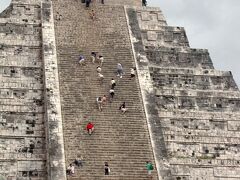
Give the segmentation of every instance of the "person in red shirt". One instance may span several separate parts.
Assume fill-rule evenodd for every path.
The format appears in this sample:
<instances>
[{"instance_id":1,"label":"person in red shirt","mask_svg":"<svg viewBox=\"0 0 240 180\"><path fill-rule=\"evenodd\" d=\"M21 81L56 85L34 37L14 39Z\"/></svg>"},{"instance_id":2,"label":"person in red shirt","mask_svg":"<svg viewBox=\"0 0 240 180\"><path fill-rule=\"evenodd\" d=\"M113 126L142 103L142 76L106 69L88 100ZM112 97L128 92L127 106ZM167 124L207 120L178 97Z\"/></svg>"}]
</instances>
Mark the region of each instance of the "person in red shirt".
<instances>
[{"instance_id":1,"label":"person in red shirt","mask_svg":"<svg viewBox=\"0 0 240 180\"><path fill-rule=\"evenodd\" d=\"M91 135L93 133L94 129L94 124L90 122L89 122L86 127L87 130L89 135Z\"/></svg>"}]
</instances>

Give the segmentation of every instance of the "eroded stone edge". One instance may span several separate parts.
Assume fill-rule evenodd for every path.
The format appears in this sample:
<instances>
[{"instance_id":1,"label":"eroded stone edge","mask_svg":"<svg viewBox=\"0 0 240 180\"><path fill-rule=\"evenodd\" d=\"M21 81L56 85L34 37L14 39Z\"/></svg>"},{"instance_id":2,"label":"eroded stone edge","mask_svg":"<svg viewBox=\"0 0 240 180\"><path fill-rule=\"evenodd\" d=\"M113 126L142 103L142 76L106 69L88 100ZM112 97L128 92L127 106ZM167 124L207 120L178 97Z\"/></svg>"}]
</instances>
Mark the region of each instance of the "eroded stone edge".
<instances>
[{"instance_id":1,"label":"eroded stone edge","mask_svg":"<svg viewBox=\"0 0 240 180\"><path fill-rule=\"evenodd\" d=\"M42 41L44 68L45 92L45 105L46 133L47 158L48 178L50 180L66 180L66 173L65 160L64 147L63 130L61 110L60 96L59 81L58 70L56 49L55 36L54 26L53 11L53 7L51 2L45 1L47 2L42 2L42 37Z\"/></svg>"}]
</instances>

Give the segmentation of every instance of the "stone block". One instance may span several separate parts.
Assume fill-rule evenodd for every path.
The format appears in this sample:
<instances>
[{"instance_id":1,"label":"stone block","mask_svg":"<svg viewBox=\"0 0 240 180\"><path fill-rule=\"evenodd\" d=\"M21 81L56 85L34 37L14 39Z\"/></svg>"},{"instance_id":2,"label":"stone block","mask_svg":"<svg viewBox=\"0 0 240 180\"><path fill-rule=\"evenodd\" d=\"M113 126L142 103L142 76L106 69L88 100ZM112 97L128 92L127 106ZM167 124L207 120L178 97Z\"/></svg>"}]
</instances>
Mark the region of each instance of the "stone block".
<instances>
[{"instance_id":1,"label":"stone block","mask_svg":"<svg viewBox=\"0 0 240 180\"><path fill-rule=\"evenodd\" d=\"M157 32L153 31L147 31L147 40L150 41L156 41L158 37L158 36Z\"/></svg>"},{"instance_id":2,"label":"stone block","mask_svg":"<svg viewBox=\"0 0 240 180\"><path fill-rule=\"evenodd\" d=\"M228 128L228 130L231 131L240 131L240 121L229 121L227 122Z\"/></svg>"},{"instance_id":3,"label":"stone block","mask_svg":"<svg viewBox=\"0 0 240 180\"><path fill-rule=\"evenodd\" d=\"M144 21L149 21L150 20L150 16L149 12L145 11L142 11L141 14L141 20Z\"/></svg>"},{"instance_id":4,"label":"stone block","mask_svg":"<svg viewBox=\"0 0 240 180\"><path fill-rule=\"evenodd\" d=\"M235 178L240 179L240 168L238 167L215 167L214 170L214 176L217 177L222 177Z\"/></svg>"}]
</instances>

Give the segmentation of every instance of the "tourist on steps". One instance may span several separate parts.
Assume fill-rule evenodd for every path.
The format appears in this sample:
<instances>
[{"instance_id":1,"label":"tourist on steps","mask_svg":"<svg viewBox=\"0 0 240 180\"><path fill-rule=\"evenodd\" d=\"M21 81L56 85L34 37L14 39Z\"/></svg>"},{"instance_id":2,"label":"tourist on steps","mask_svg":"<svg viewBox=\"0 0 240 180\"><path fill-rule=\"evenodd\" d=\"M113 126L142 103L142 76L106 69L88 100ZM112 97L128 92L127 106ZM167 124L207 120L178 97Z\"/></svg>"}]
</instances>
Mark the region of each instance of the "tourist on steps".
<instances>
[{"instance_id":1,"label":"tourist on steps","mask_svg":"<svg viewBox=\"0 0 240 180\"><path fill-rule=\"evenodd\" d=\"M98 73L98 77L100 82L100 84L102 84L104 79L104 75L100 73Z\"/></svg>"},{"instance_id":2,"label":"tourist on steps","mask_svg":"<svg viewBox=\"0 0 240 180\"><path fill-rule=\"evenodd\" d=\"M89 135L91 135L93 133L94 129L94 124L90 122L89 122L86 127L87 130Z\"/></svg>"},{"instance_id":3,"label":"tourist on steps","mask_svg":"<svg viewBox=\"0 0 240 180\"><path fill-rule=\"evenodd\" d=\"M117 66L117 76L121 76L119 77L122 78L123 72L123 68L121 63L118 63Z\"/></svg>"},{"instance_id":4,"label":"tourist on steps","mask_svg":"<svg viewBox=\"0 0 240 180\"><path fill-rule=\"evenodd\" d=\"M99 55L99 63L100 67L102 67L104 59L102 55Z\"/></svg>"},{"instance_id":5,"label":"tourist on steps","mask_svg":"<svg viewBox=\"0 0 240 180\"><path fill-rule=\"evenodd\" d=\"M146 163L146 167L148 172L148 176L149 176L151 180L152 178L152 170L154 169L152 163L148 161Z\"/></svg>"},{"instance_id":6,"label":"tourist on steps","mask_svg":"<svg viewBox=\"0 0 240 180\"><path fill-rule=\"evenodd\" d=\"M96 18L96 14L94 10L92 9L89 13L90 19L95 20Z\"/></svg>"},{"instance_id":7,"label":"tourist on steps","mask_svg":"<svg viewBox=\"0 0 240 180\"><path fill-rule=\"evenodd\" d=\"M67 168L66 173L68 174L66 175L71 175L72 176L75 172L75 168L73 164L70 164Z\"/></svg>"},{"instance_id":8,"label":"tourist on steps","mask_svg":"<svg viewBox=\"0 0 240 180\"><path fill-rule=\"evenodd\" d=\"M81 66L85 65L85 60L83 56L81 54L79 58L79 63Z\"/></svg>"},{"instance_id":9,"label":"tourist on steps","mask_svg":"<svg viewBox=\"0 0 240 180\"><path fill-rule=\"evenodd\" d=\"M97 68L97 73L101 73L101 67L99 65Z\"/></svg>"},{"instance_id":10,"label":"tourist on steps","mask_svg":"<svg viewBox=\"0 0 240 180\"><path fill-rule=\"evenodd\" d=\"M111 89L114 89L116 85L116 81L112 78L111 82L110 86L111 84Z\"/></svg>"},{"instance_id":11,"label":"tourist on steps","mask_svg":"<svg viewBox=\"0 0 240 180\"><path fill-rule=\"evenodd\" d=\"M95 63L96 58L97 54L96 52L91 52L91 55L92 63Z\"/></svg>"},{"instance_id":12,"label":"tourist on steps","mask_svg":"<svg viewBox=\"0 0 240 180\"><path fill-rule=\"evenodd\" d=\"M130 71L131 74L130 77L133 78L135 77L135 68L131 68Z\"/></svg>"},{"instance_id":13,"label":"tourist on steps","mask_svg":"<svg viewBox=\"0 0 240 180\"><path fill-rule=\"evenodd\" d=\"M147 0L142 0L142 6L147 6Z\"/></svg>"},{"instance_id":14,"label":"tourist on steps","mask_svg":"<svg viewBox=\"0 0 240 180\"><path fill-rule=\"evenodd\" d=\"M74 160L74 164L79 167L82 167L83 165L83 158L84 157L80 156L78 157Z\"/></svg>"},{"instance_id":15,"label":"tourist on steps","mask_svg":"<svg viewBox=\"0 0 240 180\"><path fill-rule=\"evenodd\" d=\"M96 101L98 106L99 111L102 111L102 106L103 100L102 102L102 97L97 97Z\"/></svg>"},{"instance_id":16,"label":"tourist on steps","mask_svg":"<svg viewBox=\"0 0 240 180\"><path fill-rule=\"evenodd\" d=\"M113 87L112 87L109 92L110 98L109 96L109 101L112 102L113 100L114 95L115 93Z\"/></svg>"},{"instance_id":17,"label":"tourist on steps","mask_svg":"<svg viewBox=\"0 0 240 180\"><path fill-rule=\"evenodd\" d=\"M128 109L126 107L125 102L124 102L120 105L119 110L121 110L122 114L124 114Z\"/></svg>"},{"instance_id":18,"label":"tourist on steps","mask_svg":"<svg viewBox=\"0 0 240 180\"><path fill-rule=\"evenodd\" d=\"M88 8L90 6L91 0L86 0L86 7Z\"/></svg>"},{"instance_id":19,"label":"tourist on steps","mask_svg":"<svg viewBox=\"0 0 240 180\"><path fill-rule=\"evenodd\" d=\"M106 95L103 95L102 99L102 103L105 105L107 101L107 99Z\"/></svg>"},{"instance_id":20,"label":"tourist on steps","mask_svg":"<svg viewBox=\"0 0 240 180\"><path fill-rule=\"evenodd\" d=\"M105 161L104 166L105 175L109 175L110 173L110 168L107 161L106 163Z\"/></svg>"}]
</instances>

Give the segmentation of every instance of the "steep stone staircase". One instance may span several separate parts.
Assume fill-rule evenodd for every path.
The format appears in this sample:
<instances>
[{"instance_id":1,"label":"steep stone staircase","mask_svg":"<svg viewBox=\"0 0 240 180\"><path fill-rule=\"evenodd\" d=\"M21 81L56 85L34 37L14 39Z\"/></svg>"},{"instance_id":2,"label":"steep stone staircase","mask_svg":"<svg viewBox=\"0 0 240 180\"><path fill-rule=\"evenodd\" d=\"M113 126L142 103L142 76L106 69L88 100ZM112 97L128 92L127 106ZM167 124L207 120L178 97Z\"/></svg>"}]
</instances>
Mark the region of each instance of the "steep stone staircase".
<instances>
[{"instance_id":1,"label":"steep stone staircase","mask_svg":"<svg viewBox=\"0 0 240 180\"><path fill-rule=\"evenodd\" d=\"M135 79L130 79L130 68L134 66L134 62L128 33L126 17L122 6L113 6L94 4L88 9L79 1L67 1L60 0L53 1L59 69L61 98L66 159L67 165L80 155L84 157L84 164L82 168L77 168L74 176L68 177L68 179L81 179L86 180L97 179L107 179L136 180L147 179L147 172L145 168L145 162L149 160L154 162L147 124L142 104L137 76ZM102 113L97 109L96 99L98 96L109 95L110 81L113 78L117 80L114 99L112 103L108 102L103 108ZM90 53L93 51L98 52L105 57L102 69L102 73L105 77L103 84L99 82L96 70L97 64L91 64ZM93 135L89 136L84 128L89 120L95 124L95 131ZM122 63L125 73L122 79L116 76L116 67L118 62ZM104 163L106 160L109 164L111 169L111 173L109 177L104 176ZM128 109L125 115L121 114L118 108L124 100ZM84 55L87 61L86 66L80 66L78 63L79 54ZM94 8L96 15L96 20L92 20L89 15L90 10ZM153 175L153 179L157 179L156 169Z\"/></svg>"}]
</instances>

